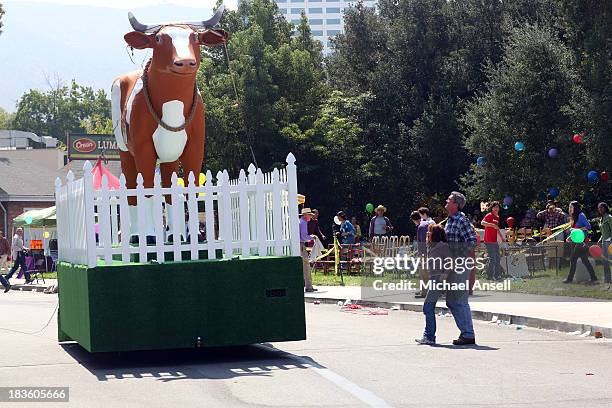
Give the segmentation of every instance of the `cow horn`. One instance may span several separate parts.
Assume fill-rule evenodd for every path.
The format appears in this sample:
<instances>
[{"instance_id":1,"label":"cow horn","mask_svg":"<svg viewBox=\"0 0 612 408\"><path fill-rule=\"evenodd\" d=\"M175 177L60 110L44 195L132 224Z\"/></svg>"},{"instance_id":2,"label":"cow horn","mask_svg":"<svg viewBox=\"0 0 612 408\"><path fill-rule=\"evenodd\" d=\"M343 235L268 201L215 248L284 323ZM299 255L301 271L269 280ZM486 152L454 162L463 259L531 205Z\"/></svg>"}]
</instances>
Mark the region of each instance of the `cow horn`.
<instances>
[{"instance_id":1,"label":"cow horn","mask_svg":"<svg viewBox=\"0 0 612 408\"><path fill-rule=\"evenodd\" d=\"M149 33L157 31L161 26L162 25L146 25L139 22L131 11L128 14L128 18L132 27L136 31L144 33Z\"/></svg>"},{"instance_id":2,"label":"cow horn","mask_svg":"<svg viewBox=\"0 0 612 408\"><path fill-rule=\"evenodd\" d=\"M219 22L221 18L225 8L226 7L222 4L216 11L214 15L209 19L205 21L193 22L189 22L185 24L199 28L209 29L215 27Z\"/></svg>"}]
</instances>

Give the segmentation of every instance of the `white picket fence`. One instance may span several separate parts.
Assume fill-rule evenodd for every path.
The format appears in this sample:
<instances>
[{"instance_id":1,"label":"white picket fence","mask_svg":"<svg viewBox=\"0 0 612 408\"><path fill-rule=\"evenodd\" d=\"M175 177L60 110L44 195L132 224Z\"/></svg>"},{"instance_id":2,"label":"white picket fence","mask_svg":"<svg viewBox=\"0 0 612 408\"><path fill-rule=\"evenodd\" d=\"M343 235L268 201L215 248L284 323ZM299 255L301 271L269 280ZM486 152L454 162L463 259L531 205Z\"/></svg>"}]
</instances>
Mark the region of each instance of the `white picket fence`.
<instances>
[{"instance_id":1,"label":"white picket fence","mask_svg":"<svg viewBox=\"0 0 612 408\"><path fill-rule=\"evenodd\" d=\"M142 176L138 175L136 189L126 188L124 175L120 176L121 187L116 190L109 189L106 175L102 180L102 188L94 191L90 162L84 164L84 178L75 180L72 172L68 172L64 186L60 178L56 179L58 260L95 267L99 261L106 265L119 262L130 262L132 254L138 254L141 262L146 262L149 254L160 263L164 262L166 253L172 253L174 261L199 259L199 251L206 250L208 259L215 259L219 249L225 259L235 256L300 255L297 180L295 157L289 152L286 168L265 173L251 164L247 172L241 170L237 179L231 181L227 171L217 172L215 184L210 170L206 174L204 186L198 186L191 172L187 186L180 186L174 173L171 187L162 188L160 175L156 173L153 188L144 188ZM144 205L137 205L138 243L130 244L131 220L127 197L135 197L139 203L151 198L154 240L147 246L146 217ZM205 218L205 236L197 240L199 230L198 203L203 203ZM169 213L165 214L165 198L168 194L172 199ZM167 231L164 215L170 222L171 230ZM190 239L175 239L182 234ZM168 235L174 236L172 242L168 242ZM184 250L190 254L184 259Z\"/></svg>"}]
</instances>

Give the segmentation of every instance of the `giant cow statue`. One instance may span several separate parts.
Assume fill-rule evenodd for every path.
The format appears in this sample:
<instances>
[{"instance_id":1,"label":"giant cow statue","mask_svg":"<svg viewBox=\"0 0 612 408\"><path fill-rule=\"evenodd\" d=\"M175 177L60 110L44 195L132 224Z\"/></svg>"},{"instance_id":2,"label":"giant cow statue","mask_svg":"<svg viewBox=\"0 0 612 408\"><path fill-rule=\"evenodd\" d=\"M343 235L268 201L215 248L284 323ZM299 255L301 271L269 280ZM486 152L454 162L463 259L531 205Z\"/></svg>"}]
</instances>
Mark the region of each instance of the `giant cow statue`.
<instances>
[{"instance_id":1,"label":"giant cow statue","mask_svg":"<svg viewBox=\"0 0 612 408\"><path fill-rule=\"evenodd\" d=\"M224 10L222 5L208 21L143 25L129 12L129 20L134 30L123 36L128 45L137 49L152 49L152 57L143 69L120 76L113 81L111 95L114 132L120 153L122 171L125 176L127 188L135 189L138 172L142 174L145 187L153 187L156 164L160 164L162 186L170 187L172 173L179 171L179 160L183 168L185 186L189 172L199 175L202 166L205 138L205 108L196 84L196 75L201 61L200 46L215 47L227 41L228 33L216 27ZM147 235L154 235L152 217L152 199L148 198L136 204L145 206ZM137 234L137 214L135 197L130 197L131 235ZM172 204L167 197L167 206Z\"/></svg>"}]
</instances>

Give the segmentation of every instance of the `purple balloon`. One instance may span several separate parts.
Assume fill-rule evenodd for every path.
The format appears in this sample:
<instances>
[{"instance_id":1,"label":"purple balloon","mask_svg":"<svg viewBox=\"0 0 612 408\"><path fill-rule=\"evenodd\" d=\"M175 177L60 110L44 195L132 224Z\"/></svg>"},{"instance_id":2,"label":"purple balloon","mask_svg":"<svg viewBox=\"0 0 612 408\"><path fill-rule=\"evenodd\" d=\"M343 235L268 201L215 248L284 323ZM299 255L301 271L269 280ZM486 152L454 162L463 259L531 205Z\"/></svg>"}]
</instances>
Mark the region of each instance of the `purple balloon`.
<instances>
[{"instance_id":1,"label":"purple balloon","mask_svg":"<svg viewBox=\"0 0 612 408\"><path fill-rule=\"evenodd\" d=\"M557 157L558 153L558 150L555 148L550 148L548 152L548 156L551 158L553 158Z\"/></svg>"},{"instance_id":2,"label":"purple balloon","mask_svg":"<svg viewBox=\"0 0 612 408\"><path fill-rule=\"evenodd\" d=\"M503 202L505 206L509 206L512 205L513 199L511 196L506 196L503 200Z\"/></svg>"}]
</instances>

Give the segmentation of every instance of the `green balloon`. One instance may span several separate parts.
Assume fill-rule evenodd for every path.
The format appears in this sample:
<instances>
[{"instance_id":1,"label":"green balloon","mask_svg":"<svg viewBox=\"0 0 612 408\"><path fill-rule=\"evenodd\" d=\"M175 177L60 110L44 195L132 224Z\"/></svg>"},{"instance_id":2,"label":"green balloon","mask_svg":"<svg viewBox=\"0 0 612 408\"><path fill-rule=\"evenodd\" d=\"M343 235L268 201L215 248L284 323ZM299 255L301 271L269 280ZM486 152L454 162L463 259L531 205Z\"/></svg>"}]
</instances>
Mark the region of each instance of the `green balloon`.
<instances>
[{"instance_id":1,"label":"green balloon","mask_svg":"<svg viewBox=\"0 0 612 408\"><path fill-rule=\"evenodd\" d=\"M580 229L573 229L570 234L570 239L571 237L572 242L576 243L580 243L584 242L585 238L585 236L584 232Z\"/></svg>"},{"instance_id":2,"label":"green balloon","mask_svg":"<svg viewBox=\"0 0 612 408\"><path fill-rule=\"evenodd\" d=\"M366 206L366 210L368 213L372 213L374 210L374 205L371 203L367 203Z\"/></svg>"}]
</instances>

